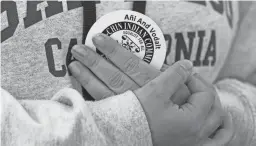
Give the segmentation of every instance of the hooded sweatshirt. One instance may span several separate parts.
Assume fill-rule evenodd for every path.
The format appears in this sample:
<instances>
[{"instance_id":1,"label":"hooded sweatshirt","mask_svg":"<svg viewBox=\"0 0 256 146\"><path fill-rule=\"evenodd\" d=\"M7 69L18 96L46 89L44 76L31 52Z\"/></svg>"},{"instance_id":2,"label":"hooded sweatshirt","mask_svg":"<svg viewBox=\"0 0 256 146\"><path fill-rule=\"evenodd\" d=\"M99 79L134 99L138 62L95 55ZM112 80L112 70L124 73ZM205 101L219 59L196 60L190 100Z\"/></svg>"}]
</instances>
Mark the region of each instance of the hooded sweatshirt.
<instances>
[{"instance_id":1,"label":"hooded sweatshirt","mask_svg":"<svg viewBox=\"0 0 256 146\"><path fill-rule=\"evenodd\" d=\"M67 66L73 59L70 49L76 44L83 44L90 28L97 19L106 14L113 11L125 9L137 11L146 15L156 22L164 34L167 48L165 63L170 65L179 60L183 59L187 59L192 61L197 71L205 78L211 82L214 81L223 65L232 45L232 41L237 31L239 19L239 7L237 2L193 1L150 1L146 2L126 1L98 1L94 2L88 1L81 2L77 1L30 1L26 2L18 1L5 1L1 2L2 9L1 54L2 52L1 65L2 69L1 76L2 87L19 99L50 99L56 92L65 87L71 87L76 89L82 94L82 87L75 82L72 82L72 76L69 72Z\"/></svg>"},{"instance_id":2,"label":"hooded sweatshirt","mask_svg":"<svg viewBox=\"0 0 256 146\"><path fill-rule=\"evenodd\" d=\"M1 75L1 112L1 140L3 145L103 145L152 145L151 134L145 115L137 98L131 91L96 102L86 101L82 98L92 99L84 89L72 79L67 66L73 59L70 50L76 44L83 44L88 31L94 22L103 15L109 12L122 9L128 9L143 13L153 19L159 26L164 34L167 47L167 52L165 63L170 65L181 59L188 59L192 61L197 71L211 83L215 80L227 57L231 47L232 41L237 34L237 30L242 19L240 14L238 2L224 1L180 1L156 2L152 1L146 2L118 1L114 2L106 1L86 2L68 1L1 1L1 66L2 70ZM235 133L229 146L252 146L256 144L255 121L256 89L252 85L233 79L226 79L216 83L216 89L226 110L231 113L235 127Z\"/></svg>"}]
</instances>

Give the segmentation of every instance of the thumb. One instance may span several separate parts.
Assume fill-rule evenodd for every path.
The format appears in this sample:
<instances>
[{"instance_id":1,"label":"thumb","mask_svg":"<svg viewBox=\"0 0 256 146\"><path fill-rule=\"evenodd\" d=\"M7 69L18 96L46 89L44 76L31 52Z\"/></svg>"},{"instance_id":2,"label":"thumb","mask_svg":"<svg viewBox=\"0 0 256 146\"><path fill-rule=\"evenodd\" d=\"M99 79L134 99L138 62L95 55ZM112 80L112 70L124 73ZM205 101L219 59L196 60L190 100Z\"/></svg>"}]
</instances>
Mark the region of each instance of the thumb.
<instances>
[{"instance_id":1,"label":"thumb","mask_svg":"<svg viewBox=\"0 0 256 146\"><path fill-rule=\"evenodd\" d=\"M166 100L164 101L170 100L170 98L179 88L179 87L185 83L190 75L191 75L193 66L192 62L188 60L183 60L177 62L170 67L164 72L162 73L157 77L153 80L148 83L141 88L138 89L134 91L135 95L139 98L153 98L158 97L156 98L162 97L160 98Z\"/></svg>"}]
</instances>

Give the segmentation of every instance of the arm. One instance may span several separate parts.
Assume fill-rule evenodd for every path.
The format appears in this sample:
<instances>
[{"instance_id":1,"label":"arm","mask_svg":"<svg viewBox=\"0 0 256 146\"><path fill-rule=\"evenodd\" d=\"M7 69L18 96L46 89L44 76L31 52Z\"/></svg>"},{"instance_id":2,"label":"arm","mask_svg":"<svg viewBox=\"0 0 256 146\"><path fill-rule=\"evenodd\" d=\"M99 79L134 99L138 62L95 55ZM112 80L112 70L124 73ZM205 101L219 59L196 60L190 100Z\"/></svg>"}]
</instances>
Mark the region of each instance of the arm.
<instances>
[{"instance_id":1,"label":"arm","mask_svg":"<svg viewBox=\"0 0 256 146\"><path fill-rule=\"evenodd\" d=\"M238 28L237 35L234 39L234 43L233 43L231 52L230 52L222 69L217 79L218 80L220 80L226 78L235 78L245 82L251 83L252 85L256 85L256 31L256 21L255 17L256 11L256 2L240 2L240 17L241 19L240 23L240 27Z\"/></svg>"},{"instance_id":2,"label":"arm","mask_svg":"<svg viewBox=\"0 0 256 146\"><path fill-rule=\"evenodd\" d=\"M233 120L235 130L233 138L229 145L232 146L241 146L239 145L251 146L256 145L256 87L252 85L256 85L256 45L256 21L255 17L256 11L256 2L240 2L240 12L240 16L241 20L239 29L237 33L238 34L234 40L233 48L227 59L225 64L222 69L215 85L220 98L222 104L225 109L231 113Z\"/></svg>"},{"instance_id":3,"label":"arm","mask_svg":"<svg viewBox=\"0 0 256 146\"><path fill-rule=\"evenodd\" d=\"M146 117L136 96L130 91L124 93L98 102L85 102L79 93L72 89L66 89L62 90L53 97L52 100L22 100L18 101L6 91L2 89L1 92L1 111L2 109L1 122L2 126L1 131L1 139L3 145L15 146L22 145L30 146L39 145L98 145L102 146L107 145L152 145L151 136Z\"/></svg>"},{"instance_id":4,"label":"arm","mask_svg":"<svg viewBox=\"0 0 256 146\"><path fill-rule=\"evenodd\" d=\"M35 101L29 100L17 101L7 92L2 90L1 94L2 96L1 109L4 111L1 117L1 123L3 127L1 130L1 137L3 145L24 145L28 146L41 145L101 145L153 145L170 145L186 145L197 146L202 144L217 145L225 144L230 138L224 139L220 136L229 131L228 129L220 128L219 132L210 139L208 137L214 133L216 125L214 123L221 120L218 110L215 106L215 94L202 82L192 75L192 62L188 61L179 61L159 76L134 92L128 91L120 95L110 97L97 102L85 102L77 91L70 89L64 89L55 95L50 101L45 100ZM192 94L188 101L179 106L170 100L180 86L186 83ZM208 121L214 121L213 123Z\"/></svg>"}]
</instances>

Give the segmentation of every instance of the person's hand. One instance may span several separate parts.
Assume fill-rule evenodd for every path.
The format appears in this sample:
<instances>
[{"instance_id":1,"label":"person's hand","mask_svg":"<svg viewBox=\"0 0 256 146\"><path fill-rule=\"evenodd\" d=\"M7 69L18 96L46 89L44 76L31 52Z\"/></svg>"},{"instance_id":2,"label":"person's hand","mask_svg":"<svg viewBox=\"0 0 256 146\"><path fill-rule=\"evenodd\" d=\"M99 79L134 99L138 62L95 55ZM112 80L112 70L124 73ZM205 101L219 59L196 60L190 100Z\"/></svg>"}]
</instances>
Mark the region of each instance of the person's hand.
<instances>
[{"instance_id":1,"label":"person's hand","mask_svg":"<svg viewBox=\"0 0 256 146\"><path fill-rule=\"evenodd\" d=\"M179 61L169 68L159 76L142 87L134 91L134 92L140 101L148 120L151 129L153 142L156 145L191 146L218 146L225 145L232 138L231 122L229 116L227 123L231 124L230 126L223 126L227 128L220 127L222 119L222 115L219 115L219 108L215 108L215 102L218 102L216 95L210 87L206 83L201 80L200 76L196 75L191 75L192 65L190 61ZM192 95L188 99L185 103L180 106L172 102L172 96L182 83L186 83ZM223 136L227 136L224 139Z\"/></svg>"},{"instance_id":2,"label":"person's hand","mask_svg":"<svg viewBox=\"0 0 256 146\"><path fill-rule=\"evenodd\" d=\"M162 72L154 68L140 59L136 56L124 48L114 40L104 34L100 34L93 38L94 45L110 60L108 61L99 55L88 47L84 45L76 45L71 49L73 56L78 60L73 62L68 66L72 74L76 79L87 91L95 100L99 100L113 95L122 93L128 90L133 90L137 89L153 79ZM173 102L177 104L181 104L181 101L185 101L183 99L188 97L190 93L186 86L183 84L175 93L173 100ZM167 65L164 65L162 69L163 70L167 68Z\"/></svg>"},{"instance_id":3,"label":"person's hand","mask_svg":"<svg viewBox=\"0 0 256 146\"><path fill-rule=\"evenodd\" d=\"M89 48L83 45L78 45L74 47L72 52L74 56L79 62L75 62L70 65L71 72L80 82L86 89L89 93L93 93L95 99L102 99L96 97L104 97L101 95L106 95L106 93L112 93L107 95L119 94L115 89L114 92L110 89L111 87L110 82L103 82L108 80L110 74L117 72L124 76L128 76L130 78L124 78L120 79L118 76L113 77L113 80L118 81L122 80L124 82L130 81L131 78L135 88L139 88L139 86L147 83L148 81L143 80L143 79L139 81L140 85L135 82L137 78L133 76L129 73L125 73L126 62L130 63L128 67L132 65L134 72L139 74L146 71L146 73L151 72L151 74L144 74L144 76L149 77L151 81L155 76L159 76L160 72L142 61L141 63L135 64L132 62L137 62L139 59L133 54L123 48L115 41L110 38L111 37L104 36L104 40L94 39L95 46L109 58L111 62L109 62L102 58ZM215 133L218 131L217 128L222 126L222 133L230 133L228 134L220 134L225 135L219 138L219 141L228 141L232 128L229 127L232 126L232 122L230 125L230 119L228 116L224 116L225 114L222 109L218 98L216 98L216 102L214 103L213 114L216 118L212 120L208 121L208 123L205 127L215 128ZM179 88L172 97L173 103L180 105L186 102L190 94L187 87L183 83ZM199 75L195 75L208 87L209 92L216 93L210 84L205 82ZM98 69L91 68L91 62L98 63L94 67ZM124 87L122 92L124 92L130 89ZM162 69L163 70L167 68L165 64ZM96 60L100 59L101 64ZM103 74L106 73L106 68L109 74ZM112 49L121 49L116 51ZM137 65L141 65L138 67ZM222 124L227 123L229 124Z\"/></svg>"},{"instance_id":4,"label":"person's hand","mask_svg":"<svg viewBox=\"0 0 256 146\"><path fill-rule=\"evenodd\" d=\"M219 132L219 136L218 140L222 141L226 141L231 140L234 133L234 130L232 118L229 112L228 114L227 111L224 110L224 108L222 108L222 104L221 104L219 96L217 94L213 85L209 83L198 74L193 75L199 80L207 87L209 92L212 92L216 96L214 105L212 106L216 109L214 110L218 113L215 113L216 116L222 116L223 118L223 120L221 121L213 121L215 120L209 121L213 126L214 124L212 123L219 123L221 124L216 131L217 132L221 127L222 129L220 134Z\"/></svg>"}]
</instances>

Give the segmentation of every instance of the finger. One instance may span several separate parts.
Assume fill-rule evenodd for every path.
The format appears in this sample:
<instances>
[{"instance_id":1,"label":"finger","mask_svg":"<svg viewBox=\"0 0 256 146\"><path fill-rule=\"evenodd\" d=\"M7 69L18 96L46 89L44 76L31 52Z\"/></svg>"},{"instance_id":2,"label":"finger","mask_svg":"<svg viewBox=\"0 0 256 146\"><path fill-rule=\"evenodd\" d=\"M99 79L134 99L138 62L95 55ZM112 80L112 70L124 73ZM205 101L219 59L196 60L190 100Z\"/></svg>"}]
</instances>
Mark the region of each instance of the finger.
<instances>
[{"instance_id":1,"label":"finger","mask_svg":"<svg viewBox=\"0 0 256 146\"><path fill-rule=\"evenodd\" d=\"M157 77L144 86L138 90L135 91L135 94L142 95L153 98L156 97L160 97L165 99L165 101L170 101L170 97L177 91L182 84L184 84L190 75L192 71L193 66L191 62L187 60L183 60L177 62L166 70L165 72L161 73L161 75Z\"/></svg>"},{"instance_id":2,"label":"finger","mask_svg":"<svg viewBox=\"0 0 256 146\"><path fill-rule=\"evenodd\" d=\"M200 76L198 73L196 73L189 77L189 78L186 84L187 84L188 89L190 90L191 94L199 92L208 92L214 95L214 101L217 95L215 90L213 86L212 86L208 83L202 78ZM220 102L218 98L217 100ZM219 105L221 105L220 103Z\"/></svg>"},{"instance_id":3,"label":"finger","mask_svg":"<svg viewBox=\"0 0 256 146\"><path fill-rule=\"evenodd\" d=\"M212 139L217 142L224 145L228 144L231 140L233 136L233 132L234 128L233 127L232 118L230 114L229 113L225 113L224 117L223 124L221 127L216 133L213 137Z\"/></svg>"},{"instance_id":4,"label":"finger","mask_svg":"<svg viewBox=\"0 0 256 146\"><path fill-rule=\"evenodd\" d=\"M191 95L189 90L185 84L182 84L178 90L179 91L176 91L172 97L171 98L171 99L173 102L174 103L181 106L182 105L187 102L187 101L190 96Z\"/></svg>"},{"instance_id":5,"label":"finger","mask_svg":"<svg viewBox=\"0 0 256 146\"><path fill-rule=\"evenodd\" d=\"M208 92L209 90L209 89L202 81L197 78L197 76L200 76L196 73L192 75L191 75L186 83L187 86L191 93L191 94L199 92Z\"/></svg>"},{"instance_id":6,"label":"finger","mask_svg":"<svg viewBox=\"0 0 256 146\"><path fill-rule=\"evenodd\" d=\"M215 98L215 101L214 106L217 106L214 108L222 109L220 100L214 87L211 83L208 82L204 79L198 74L197 73L195 74L191 77L190 78L190 82L191 86L189 86L193 89L192 90L200 92L205 92L203 91L209 92L213 94ZM193 85L194 83L194 87Z\"/></svg>"},{"instance_id":7,"label":"finger","mask_svg":"<svg viewBox=\"0 0 256 146\"><path fill-rule=\"evenodd\" d=\"M222 117L222 121L223 123L220 129L215 132L217 133L214 133L215 138L214 139L220 143L224 144L230 141L233 135L233 129L232 120L230 114L228 114L222 110L221 113L225 115L223 116ZM210 90L212 92L216 95L215 97L215 101L214 108L218 109L222 109L220 100L215 90L214 86L205 80L198 74L196 74L195 77L205 84Z\"/></svg>"},{"instance_id":8,"label":"finger","mask_svg":"<svg viewBox=\"0 0 256 146\"><path fill-rule=\"evenodd\" d=\"M88 68L89 68L91 72L101 80L108 87L117 94L122 93L128 90L134 90L138 88L138 85L129 78L113 65L100 56L94 51L87 47L83 45L75 45L72 49L71 51L74 57L82 63Z\"/></svg>"},{"instance_id":9,"label":"finger","mask_svg":"<svg viewBox=\"0 0 256 146\"><path fill-rule=\"evenodd\" d=\"M180 90L179 88L178 91L175 92L171 100L174 101L172 102L178 105L182 105L186 102L190 95L191 95L189 90L185 84L184 84L180 86ZM162 68L161 69L162 73L163 72L168 69L169 65L163 64Z\"/></svg>"},{"instance_id":10,"label":"finger","mask_svg":"<svg viewBox=\"0 0 256 146\"><path fill-rule=\"evenodd\" d=\"M216 92L214 87L213 84L210 83L204 79L202 77L200 74L196 73L195 75L194 73L194 77L195 77L201 81L209 90L207 91L213 92L215 95Z\"/></svg>"},{"instance_id":11,"label":"finger","mask_svg":"<svg viewBox=\"0 0 256 146\"><path fill-rule=\"evenodd\" d=\"M148 82L153 79L160 74L160 71L151 66L126 49L124 48L118 43L114 40L108 36L104 34L97 34L97 35L93 37L93 42L96 48L100 50L103 54L105 54L108 59L123 72L127 75L140 86L144 85Z\"/></svg>"},{"instance_id":12,"label":"finger","mask_svg":"<svg viewBox=\"0 0 256 146\"><path fill-rule=\"evenodd\" d=\"M208 138L211 134L215 132L221 124L222 122L221 116L222 117L220 114L221 113L218 108L213 108L210 112L206 119L206 120L200 132L200 137Z\"/></svg>"},{"instance_id":13,"label":"finger","mask_svg":"<svg viewBox=\"0 0 256 146\"><path fill-rule=\"evenodd\" d=\"M187 84L191 91L198 92L209 92L213 94L215 98L215 103L213 104L217 106L218 107L215 107L221 109L222 107L221 108L221 103L216 91L214 87L211 83L208 82L204 79L197 73L195 73L195 75L194 73L192 77L191 75Z\"/></svg>"},{"instance_id":14,"label":"finger","mask_svg":"<svg viewBox=\"0 0 256 146\"><path fill-rule=\"evenodd\" d=\"M160 71L163 72L168 69L169 65L163 64L162 69L161 67Z\"/></svg>"},{"instance_id":15,"label":"finger","mask_svg":"<svg viewBox=\"0 0 256 146\"><path fill-rule=\"evenodd\" d=\"M114 95L114 92L112 91L103 83L87 68L77 61L74 61L68 66L72 74L76 79L87 91L95 100L100 100L106 97L108 97Z\"/></svg>"},{"instance_id":16,"label":"finger","mask_svg":"<svg viewBox=\"0 0 256 146\"><path fill-rule=\"evenodd\" d=\"M208 92L198 92L191 95L188 100L185 104L181 106L181 108L183 111L187 111L189 112L194 111L197 116L203 118L202 120L204 120L208 114L210 112L214 102L214 95Z\"/></svg>"}]
</instances>

